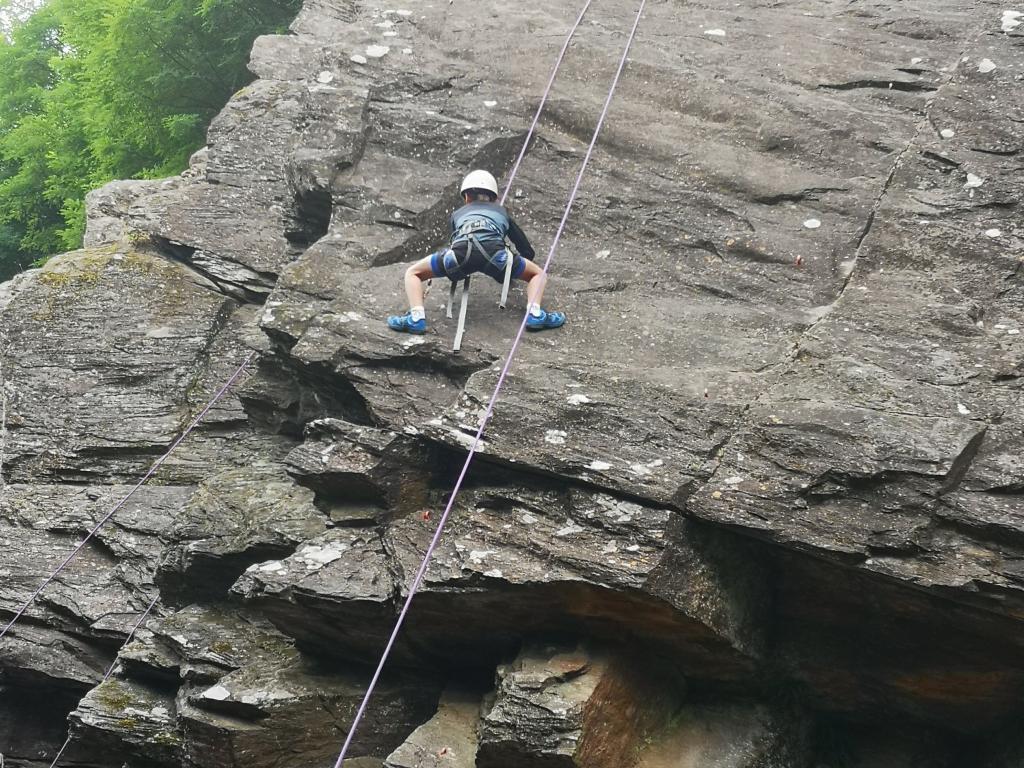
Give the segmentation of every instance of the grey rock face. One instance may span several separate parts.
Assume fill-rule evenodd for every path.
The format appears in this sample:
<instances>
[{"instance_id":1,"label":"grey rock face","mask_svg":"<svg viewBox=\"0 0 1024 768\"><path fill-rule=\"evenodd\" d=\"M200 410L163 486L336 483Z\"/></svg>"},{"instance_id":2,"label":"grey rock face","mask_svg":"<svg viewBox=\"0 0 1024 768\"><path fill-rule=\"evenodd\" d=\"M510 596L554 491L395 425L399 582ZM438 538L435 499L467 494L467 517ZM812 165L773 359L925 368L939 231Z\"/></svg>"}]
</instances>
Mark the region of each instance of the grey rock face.
<instances>
[{"instance_id":1,"label":"grey rock face","mask_svg":"<svg viewBox=\"0 0 1024 768\"><path fill-rule=\"evenodd\" d=\"M438 711L431 720L416 729L403 744L384 761L384 768L475 768L477 761L478 736L477 732L481 706L480 694L466 691L446 691L438 705Z\"/></svg>"},{"instance_id":2,"label":"grey rock face","mask_svg":"<svg viewBox=\"0 0 1024 768\"><path fill-rule=\"evenodd\" d=\"M721 768L783 768L809 764L808 741L796 726L770 711L748 704L725 706L713 705L691 708L684 708L675 713L672 723L651 738L642 751L636 764L644 768L669 768L673 766L704 765Z\"/></svg>"},{"instance_id":3,"label":"grey rock face","mask_svg":"<svg viewBox=\"0 0 1024 768\"><path fill-rule=\"evenodd\" d=\"M990 0L842 4L805 0L798 3L651 4L552 270L545 304L569 313L565 329L526 338L402 635L353 757L371 765L548 764L671 766L1009 765L1020 756L1007 726L1020 718L1024 676L1021 622L1022 399L1021 70L1020 24ZM339 745L479 425L525 301L516 289L509 314L496 310L496 290L475 279L463 353L451 355L446 286L435 280L426 302L430 333L414 338L390 333L381 320L401 306L402 265L439 247L463 171L479 166L508 173L573 9L543 3L421 4L386 9L347 0L307 0L289 35L259 38L250 63L257 80L230 101L185 175L158 182L116 182L89 195L87 246L0 286L0 621L6 620L94 522L120 498L254 349L260 360L0 645L0 752L14 766L48 764L72 723L71 761L81 767L329 764ZM572 47L510 198L513 215L545 256L617 59L634 3L595 2ZM154 617L122 654L112 682L95 687L155 588L162 594ZM596 649L572 673L547 675L547 645ZM622 657L642 660L654 686L608 687ZM482 691L494 685L481 721L469 698L437 701L441 690ZM655 709L647 726L604 705L636 700Z\"/></svg>"},{"instance_id":4,"label":"grey rock face","mask_svg":"<svg viewBox=\"0 0 1024 768\"><path fill-rule=\"evenodd\" d=\"M505 651L512 650L524 632L578 631L582 626L599 636L628 637L698 664L705 674L728 679L749 668L762 650L758 622L766 597L758 587L759 571L740 546L709 539L665 511L582 490L543 493L510 489L470 493L455 511L416 601L397 651L412 658L427 656L450 662L492 664ZM325 654L368 653L383 642L434 529L431 521L416 513L391 522L382 534L361 529L328 533L282 561L253 566L233 589L266 610L282 631L295 637L303 647Z\"/></svg>"},{"instance_id":5,"label":"grey rock face","mask_svg":"<svg viewBox=\"0 0 1024 768\"><path fill-rule=\"evenodd\" d=\"M343 730L361 698L364 676L359 670L319 670L304 661L285 637L258 618L236 611L191 606L172 615L152 622L119 656L122 672L90 692L71 717L75 746L79 760L104 764L104 749L154 765L305 765L313 761L327 761L345 735ZM373 726L354 742L355 755L386 754L435 709L439 689L433 681L420 676L398 683L386 679L370 714Z\"/></svg>"},{"instance_id":6,"label":"grey rock face","mask_svg":"<svg viewBox=\"0 0 1024 768\"><path fill-rule=\"evenodd\" d=\"M564 647L527 648L512 664L499 668L495 701L481 721L478 766L593 766L599 768L633 762L633 755L670 706L670 702L657 699L656 689L630 673L629 663L591 655L578 648Z\"/></svg>"},{"instance_id":7,"label":"grey rock face","mask_svg":"<svg viewBox=\"0 0 1024 768\"><path fill-rule=\"evenodd\" d=\"M294 485L279 465L255 465L249 468L230 470L214 475L202 483L186 505L171 535L176 544L166 549L156 578L165 596L223 598L239 573L251 564L275 555L289 555L299 544L324 531L325 523L322 515L312 504L312 492Z\"/></svg>"}]
</instances>

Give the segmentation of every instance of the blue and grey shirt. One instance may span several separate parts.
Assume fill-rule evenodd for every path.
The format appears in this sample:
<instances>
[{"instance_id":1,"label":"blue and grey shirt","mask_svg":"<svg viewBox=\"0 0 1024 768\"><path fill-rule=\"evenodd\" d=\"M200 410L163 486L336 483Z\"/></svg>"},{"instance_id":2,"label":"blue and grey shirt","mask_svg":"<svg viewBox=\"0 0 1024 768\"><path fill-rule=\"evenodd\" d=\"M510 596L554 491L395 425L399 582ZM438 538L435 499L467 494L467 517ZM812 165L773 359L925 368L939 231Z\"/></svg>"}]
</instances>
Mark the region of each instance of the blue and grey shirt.
<instances>
[{"instance_id":1,"label":"blue and grey shirt","mask_svg":"<svg viewBox=\"0 0 1024 768\"><path fill-rule=\"evenodd\" d=\"M460 250L455 246L462 246L474 237L490 256L505 248L505 237L509 239L521 257L531 260L535 258L535 253L524 233L512 219L505 208L497 203L481 202L472 202L458 209L450 216L451 244L452 250Z\"/></svg>"}]
</instances>

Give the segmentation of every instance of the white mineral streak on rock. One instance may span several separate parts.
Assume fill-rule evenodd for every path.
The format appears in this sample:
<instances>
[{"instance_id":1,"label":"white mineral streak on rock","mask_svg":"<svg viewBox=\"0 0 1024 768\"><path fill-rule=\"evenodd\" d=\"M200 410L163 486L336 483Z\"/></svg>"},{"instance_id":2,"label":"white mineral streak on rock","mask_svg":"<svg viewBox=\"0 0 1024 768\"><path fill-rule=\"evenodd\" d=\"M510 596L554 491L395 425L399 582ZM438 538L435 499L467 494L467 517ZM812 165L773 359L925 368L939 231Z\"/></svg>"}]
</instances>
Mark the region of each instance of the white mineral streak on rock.
<instances>
[{"instance_id":1,"label":"white mineral streak on rock","mask_svg":"<svg viewBox=\"0 0 1024 768\"><path fill-rule=\"evenodd\" d=\"M597 471L604 471L610 469L612 465L606 462L598 460L593 460L586 468L590 470Z\"/></svg>"},{"instance_id":2,"label":"white mineral streak on rock","mask_svg":"<svg viewBox=\"0 0 1024 768\"><path fill-rule=\"evenodd\" d=\"M992 228L985 231L985 235L991 238L997 238L1001 236L1001 230L996 228Z\"/></svg>"},{"instance_id":3,"label":"white mineral streak on rock","mask_svg":"<svg viewBox=\"0 0 1024 768\"><path fill-rule=\"evenodd\" d=\"M532 525L537 522L537 518L532 515L528 513L524 513L520 519L523 524L528 525Z\"/></svg>"},{"instance_id":4,"label":"white mineral streak on rock","mask_svg":"<svg viewBox=\"0 0 1024 768\"><path fill-rule=\"evenodd\" d=\"M984 179L972 173L967 173L967 180L963 187L970 189L979 187L984 184Z\"/></svg>"},{"instance_id":5,"label":"white mineral streak on rock","mask_svg":"<svg viewBox=\"0 0 1024 768\"><path fill-rule=\"evenodd\" d=\"M312 564L321 566L326 565L340 558L345 551L349 548L348 545L340 542L331 542L324 545L309 545L301 549L298 554L302 558L308 561Z\"/></svg>"},{"instance_id":6,"label":"white mineral streak on rock","mask_svg":"<svg viewBox=\"0 0 1024 768\"><path fill-rule=\"evenodd\" d=\"M815 218L811 218L804 221L803 224L804 227L810 229L818 229L821 225L821 221Z\"/></svg>"},{"instance_id":7,"label":"white mineral streak on rock","mask_svg":"<svg viewBox=\"0 0 1024 768\"><path fill-rule=\"evenodd\" d=\"M911 65L915 65L920 63L924 60L920 57L915 57L911 59Z\"/></svg>"},{"instance_id":8,"label":"white mineral streak on rock","mask_svg":"<svg viewBox=\"0 0 1024 768\"><path fill-rule=\"evenodd\" d=\"M985 58L979 63L978 67L978 71L983 74L991 73L993 71L997 68L996 64L992 60Z\"/></svg>"},{"instance_id":9,"label":"white mineral streak on rock","mask_svg":"<svg viewBox=\"0 0 1024 768\"><path fill-rule=\"evenodd\" d=\"M586 404L591 402L590 398L585 395L581 394L575 394L570 396L567 400L568 404L573 405L577 405Z\"/></svg>"},{"instance_id":10,"label":"white mineral streak on rock","mask_svg":"<svg viewBox=\"0 0 1024 768\"><path fill-rule=\"evenodd\" d=\"M485 571L483 575L490 578L503 578L503 572L499 569L490 569L492 570Z\"/></svg>"},{"instance_id":11,"label":"white mineral streak on rock","mask_svg":"<svg viewBox=\"0 0 1024 768\"><path fill-rule=\"evenodd\" d=\"M273 573L282 571L285 567L281 561L271 561L260 565L259 570L266 573Z\"/></svg>"},{"instance_id":12,"label":"white mineral streak on rock","mask_svg":"<svg viewBox=\"0 0 1024 768\"><path fill-rule=\"evenodd\" d=\"M568 522L567 525L555 532L555 536L562 537L582 533L585 529L578 525L572 522Z\"/></svg>"},{"instance_id":13,"label":"white mineral streak on rock","mask_svg":"<svg viewBox=\"0 0 1024 768\"><path fill-rule=\"evenodd\" d=\"M389 53L390 49L388 46L374 44L366 47L366 56L373 58L380 58Z\"/></svg>"},{"instance_id":14,"label":"white mineral streak on rock","mask_svg":"<svg viewBox=\"0 0 1024 768\"><path fill-rule=\"evenodd\" d=\"M1014 30L1022 23L1020 18L1024 17L1024 13L1014 10L1005 10L1002 15L1001 22L1001 28L1003 32L1010 32Z\"/></svg>"},{"instance_id":15,"label":"white mineral streak on rock","mask_svg":"<svg viewBox=\"0 0 1024 768\"><path fill-rule=\"evenodd\" d=\"M481 563L485 557L495 554L496 550L472 550L469 555L470 561L477 564Z\"/></svg>"},{"instance_id":16,"label":"white mineral streak on rock","mask_svg":"<svg viewBox=\"0 0 1024 768\"><path fill-rule=\"evenodd\" d=\"M641 477L649 476L651 474L651 470L648 466L641 464L634 464L630 466L630 471L637 475Z\"/></svg>"},{"instance_id":17,"label":"white mineral streak on rock","mask_svg":"<svg viewBox=\"0 0 1024 768\"><path fill-rule=\"evenodd\" d=\"M221 685L217 685L208 689L202 694L203 698L209 699L217 701L222 701L228 699L231 695L230 691Z\"/></svg>"},{"instance_id":18,"label":"white mineral streak on rock","mask_svg":"<svg viewBox=\"0 0 1024 768\"><path fill-rule=\"evenodd\" d=\"M704 34L711 36L722 37L726 35L725 31L721 29L716 28L714 29L704 30Z\"/></svg>"},{"instance_id":19,"label":"white mineral streak on rock","mask_svg":"<svg viewBox=\"0 0 1024 768\"><path fill-rule=\"evenodd\" d=\"M949 139L955 137L955 131L947 128L940 131L940 135L942 138Z\"/></svg>"},{"instance_id":20,"label":"white mineral streak on rock","mask_svg":"<svg viewBox=\"0 0 1024 768\"><path fill-rule=\"evenodd\" d=\"M328 71L321 71L317 76L317 81L322 84L327 84L331 83L334 79L334 74Z\"/></svg>"},{"instance_id":21,"label":"white mineral streak on rock","mask_svg":"<svg viewBox=\"0 0 1024 768\"><path fill-rule=\"evenodd\" d=\"M350 57L351 61L358 64L367 64L367 58L359 54L355 54Z\"/></svg>"},{"instance_id":22,"label":"white mineral streak on rock","mask_svg":"<svg viewBox=\"0 0 1024 768\"><path fill-rule=\"evenodd\" d=\"M457 442L469 450L473 447L475 440L475 436L466 433L457 429L452 429L451 433ZM484 452L486 445L485 441L481 440L477 447L477 452Z\"/></svg>"},{"instance_id":23,"label":"white mineral streak on rock","mask_svg":"<svg viewBox=\"0 0 1024 768\"><path fill-rule=\"evenodd\" d=\"M558 445L564 444L566 442L567 432L560 430L556 430L547 430L544 438L547 443Z\"/></svg>"}]
</instances>

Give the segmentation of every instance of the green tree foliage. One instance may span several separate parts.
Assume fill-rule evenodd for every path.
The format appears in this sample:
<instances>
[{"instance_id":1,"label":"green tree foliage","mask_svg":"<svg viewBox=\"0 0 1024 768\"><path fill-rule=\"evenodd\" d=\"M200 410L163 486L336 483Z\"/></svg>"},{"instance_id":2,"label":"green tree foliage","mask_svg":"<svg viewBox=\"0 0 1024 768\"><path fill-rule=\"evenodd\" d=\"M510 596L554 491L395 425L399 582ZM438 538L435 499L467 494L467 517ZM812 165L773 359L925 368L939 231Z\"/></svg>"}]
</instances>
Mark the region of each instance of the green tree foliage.
<instances>
[{"instance_id":1,"label":"green tree foliage","mask_svg":"<svg viewBox=\"0 0 1024 768\"><path fill-rule=\"evenodd\" d=\"M84 227L84 197L87 191L116 178L157 178L183 171L190 154L204 143L206 127L232 94L252 79L246 67L253 39L260 34L283 31L301 6L301 0L44 0L29 14L24 11L25 0L0 0L0 21L15 19L0 31L0 281L36 260L80 245Z\"/></svg>"}]
</instances>

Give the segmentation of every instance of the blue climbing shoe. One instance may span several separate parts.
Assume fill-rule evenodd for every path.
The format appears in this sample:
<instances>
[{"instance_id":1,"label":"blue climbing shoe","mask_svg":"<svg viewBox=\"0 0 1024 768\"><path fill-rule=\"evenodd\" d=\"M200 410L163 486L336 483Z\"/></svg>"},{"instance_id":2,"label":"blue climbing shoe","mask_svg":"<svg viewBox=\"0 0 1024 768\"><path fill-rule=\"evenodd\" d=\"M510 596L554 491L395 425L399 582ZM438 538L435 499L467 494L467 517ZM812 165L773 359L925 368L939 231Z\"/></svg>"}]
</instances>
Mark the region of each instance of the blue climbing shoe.
<instances>
[{"instance_id":1,"label":"blue climbing shoe","mask_svg":"<svg viewBox=\"0 0 1024 768\"><path fill-rule=\"evenodd\" d=\"M403 315L388 316L387 321L388 327L396 331L421 335L426 333L427 328L425 319L413 320L410 313L408 312Z\"/></svg>"},{"instance_id":2,"label":"blue climbing shoe","mask_svg":"<svg viewBox=\"0 0 1024 768\"><path fill-rule=\"evenodd\" d=\"M566 318L563 312L547 312L542 310L540 316L529 315L527 320L526 327L527 331L536 331L561 327L565 324Z\"/></svg>"}]
</instances>

